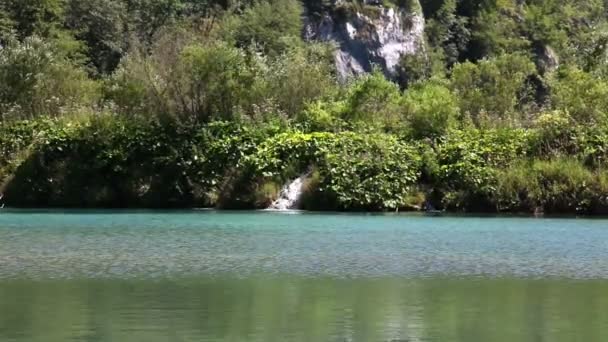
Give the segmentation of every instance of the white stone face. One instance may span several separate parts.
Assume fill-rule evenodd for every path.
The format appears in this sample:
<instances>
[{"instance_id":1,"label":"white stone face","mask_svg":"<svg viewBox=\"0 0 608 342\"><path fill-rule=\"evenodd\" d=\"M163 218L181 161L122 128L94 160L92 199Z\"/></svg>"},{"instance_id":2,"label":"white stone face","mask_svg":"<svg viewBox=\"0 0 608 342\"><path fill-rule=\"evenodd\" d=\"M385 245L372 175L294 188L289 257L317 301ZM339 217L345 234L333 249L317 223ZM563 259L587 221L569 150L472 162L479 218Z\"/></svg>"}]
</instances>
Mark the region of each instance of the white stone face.
<instances>
[{"instance_id":1,"label":"white stone face","mask_svg":"<svg viewBox=\"0 0 608 342\"><path fill-rule=\"evenodd\" d=\"M355 39L356 37L357 30L355 28L350 22L347 22L346 25L346 29L348 33L349 38L351 39Z\"/></svg>"},{"instance_id":2,"label":"white stone face","mask_svg":"<svg viewBox=\"0 0 608 342\"><path fill-rule=\"evenodd\" d=\"M362 74L366 72L365 68L349 53L346 51L338 50L335 55L336 67L337 71L341 81L345 81L350 76Z\"/></svg>"},{"instance_id":3,"label":"white stone face","mask_svg":"<svg viewBox=\"0 0 608 342\"><path fill-rule=\"evenodd\" d=\"M418 15L410 17L411 23L411 27L408 31L403 28L403 21L398 14L397 15L392 8L387 10L386 14L382 16L381 24L377 26L378 40L381 43L380 54L385 60L387 70L391 73L395 72L395 69L402 55L417 53L422 44L422 39L424 32L424 19Z\"/></svg>"},{"instance_id":4,"label":"white stone face","mask_svg":"<svg viewBox=\"0 0 608 342\"><path fill-rule=\"evenodd\" d=\"M359 12L347 19L333 18L327 15L316 25L308 25L306 30L307 36L324 41L334 41L337 46L335 57L337 70L340 77L343 81L351 76L371 71L373 65L377 65L389 76L394 76L397 66L402 55L418 53L420 49L424 49L424 36L425 22L422 14L414 13L408 13L390 8L378 7L378 16L371 17Z\"/></svg>"}]
</instances>

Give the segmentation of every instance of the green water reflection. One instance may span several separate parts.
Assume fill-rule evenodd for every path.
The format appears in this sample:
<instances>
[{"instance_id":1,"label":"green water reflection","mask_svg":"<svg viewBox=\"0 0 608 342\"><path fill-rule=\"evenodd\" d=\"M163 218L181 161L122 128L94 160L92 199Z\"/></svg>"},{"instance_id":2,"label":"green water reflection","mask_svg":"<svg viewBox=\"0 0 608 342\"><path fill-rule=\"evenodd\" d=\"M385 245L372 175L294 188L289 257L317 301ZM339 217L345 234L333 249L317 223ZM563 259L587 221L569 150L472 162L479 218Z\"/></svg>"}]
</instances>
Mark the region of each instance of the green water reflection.
<instances>
[{"instance_id":1,"label":"green water reflection","mask_svg":"<svg viewBox=\"0 0 608 342\"><path fill-rule=\"evenodd\" d=\"M608 281L527 280L519 279L406 279L392 278L370 279L343 279L263 276L244 278L188 278L168 280L85 280L31 281L19 280L0 282L0 341L41 341L48 342L73 340L94 341L389 341L394 340L419 341L558 341L605 341L608 337Z\"/></svg>"}]
</instances>

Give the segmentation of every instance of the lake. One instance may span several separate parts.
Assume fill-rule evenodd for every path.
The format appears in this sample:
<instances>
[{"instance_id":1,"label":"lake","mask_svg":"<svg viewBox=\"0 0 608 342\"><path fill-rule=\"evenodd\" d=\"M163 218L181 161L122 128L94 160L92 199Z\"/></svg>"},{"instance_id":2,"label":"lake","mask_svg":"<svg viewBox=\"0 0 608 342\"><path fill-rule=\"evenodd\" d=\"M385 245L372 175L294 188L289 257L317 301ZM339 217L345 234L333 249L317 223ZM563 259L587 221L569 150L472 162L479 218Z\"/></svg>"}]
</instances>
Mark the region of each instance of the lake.
<instances>
[{"instance_id":1,"label":"lake","mask_svg":"<svg viewBox=\"0 0 608 342\"><path fill-rule=\"evenodd\" d=\"M307 341L559 341L603 341L608 339L608 219L547 219L508 217L430 217L418 214L390 215L191 211L64 211L4 210L0 212L0 341Z\"/></svg>"}]
</instances>

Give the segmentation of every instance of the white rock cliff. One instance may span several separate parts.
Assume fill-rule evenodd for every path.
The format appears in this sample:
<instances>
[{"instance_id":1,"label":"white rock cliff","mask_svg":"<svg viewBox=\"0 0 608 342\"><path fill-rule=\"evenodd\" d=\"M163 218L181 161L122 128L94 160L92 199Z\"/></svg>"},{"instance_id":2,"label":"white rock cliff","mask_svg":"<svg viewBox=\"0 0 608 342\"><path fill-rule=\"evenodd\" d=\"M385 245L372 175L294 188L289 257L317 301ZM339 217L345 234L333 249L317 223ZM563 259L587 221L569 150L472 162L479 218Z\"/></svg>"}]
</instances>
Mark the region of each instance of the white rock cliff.
<instances>
[{"instance_id":1,"label":"white rock cliff","mask_svg":"<svg viewBox=\"0 0 608 342\"><path fill-rule=\"evenodd\" d=\"M415 54L425 50L424 38L425 20L421 13L377 5L366 5L372 9L366 14L359 11L355 11L346 16L339 16L326 13L319 19L307 18L305 29L305 39L332 42L336 45L335 60L339 77L344 80L351 76L371 71L374 66L379 67L387 76L392 77L396 76L396 69L402 55Z\"/></svg>"}]
</instances>

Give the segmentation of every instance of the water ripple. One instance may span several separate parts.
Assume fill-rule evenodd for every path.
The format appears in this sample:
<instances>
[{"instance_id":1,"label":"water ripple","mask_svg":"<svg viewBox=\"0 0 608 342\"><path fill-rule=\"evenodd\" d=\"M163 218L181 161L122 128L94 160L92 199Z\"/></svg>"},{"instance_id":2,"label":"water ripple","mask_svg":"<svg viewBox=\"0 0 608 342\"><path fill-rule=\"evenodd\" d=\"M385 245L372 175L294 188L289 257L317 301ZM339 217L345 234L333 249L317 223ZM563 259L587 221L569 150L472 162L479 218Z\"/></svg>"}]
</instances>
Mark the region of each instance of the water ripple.
<instances>
[{"instance_id":1,"label":"water ripple","mask_svg":"<svg viewBox=\"0 0 608 342\"><path fill-rule=\"evenodd\" d=\"M387 276L416 277L455 276L544 278L551 277L582 279L608 279L608 221L571 219L481 218L451 217L342 215L257 213L180 212L174 213L136 212L18 212L0 214L0 278L112 278L161 277L226 274L244 276L260 273L342 277L376 277Z\"/></svg>"}]
</instances>

